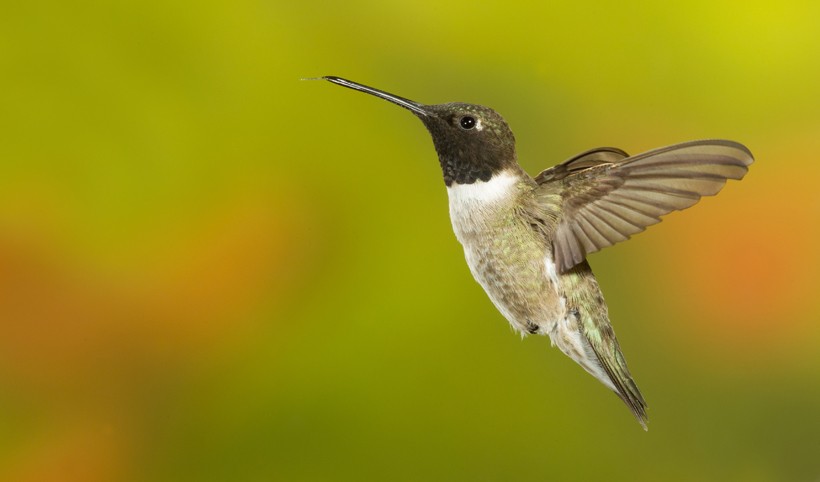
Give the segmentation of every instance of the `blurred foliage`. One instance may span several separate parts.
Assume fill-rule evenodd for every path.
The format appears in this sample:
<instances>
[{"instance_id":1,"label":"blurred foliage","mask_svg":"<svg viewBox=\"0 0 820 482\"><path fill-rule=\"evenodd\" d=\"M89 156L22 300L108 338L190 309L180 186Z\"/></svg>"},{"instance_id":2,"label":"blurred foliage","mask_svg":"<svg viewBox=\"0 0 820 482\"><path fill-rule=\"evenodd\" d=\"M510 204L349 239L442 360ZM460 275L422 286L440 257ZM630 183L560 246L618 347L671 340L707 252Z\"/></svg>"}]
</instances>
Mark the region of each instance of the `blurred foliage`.
<instances>
[{"instance_id":1,"label":"blurred foliage","mask_svg":"<svg viewBox=\"0 0 820 482\"><path fill-rule=\"evenodd\" d=\"M12 481L637 480L816 480L820 475L820 325L819 275L820 201L815 193L820 177L820 4L813 2L337 2L45 1L6 3L0 13L0 479ZM493 106L515 129L522 165L532 174L587 148L611 144L633 152L695 138L720 137L746 142L758 159L746 179L629 242L591 257L633 373L650 403L650 432L644 433L618 399L538 336L519 340L472 280L449 225L445 194L430 139L417 119L393 105L325 83L298 80L328 74L343 76L423 102L467 101Z\"/></svg>"}]
</instances>

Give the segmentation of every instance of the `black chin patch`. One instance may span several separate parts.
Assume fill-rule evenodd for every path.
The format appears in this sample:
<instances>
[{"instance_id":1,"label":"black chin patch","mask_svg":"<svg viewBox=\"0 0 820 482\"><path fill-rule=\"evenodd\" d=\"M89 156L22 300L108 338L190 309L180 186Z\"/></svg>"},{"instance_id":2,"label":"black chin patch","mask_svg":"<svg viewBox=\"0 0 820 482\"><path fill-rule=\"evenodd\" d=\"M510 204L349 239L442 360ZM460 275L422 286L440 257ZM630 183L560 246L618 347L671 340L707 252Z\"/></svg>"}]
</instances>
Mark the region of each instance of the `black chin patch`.
<instances>
[{"instance_id":1,"label":"black chin patch","mask_svg":"<svg viewBox=\"0 0 820 482\"><path fill-rule=\"evenodd\" d=\"M458 184L472 184L479 180L486 182L490 180L497 169L496 166L486 165L477 165L472 163L462 162L457 162L454 160L445 161L444 159L440 159L445 185L449 186L454 182Z\"/></svg>"}]
</instances>

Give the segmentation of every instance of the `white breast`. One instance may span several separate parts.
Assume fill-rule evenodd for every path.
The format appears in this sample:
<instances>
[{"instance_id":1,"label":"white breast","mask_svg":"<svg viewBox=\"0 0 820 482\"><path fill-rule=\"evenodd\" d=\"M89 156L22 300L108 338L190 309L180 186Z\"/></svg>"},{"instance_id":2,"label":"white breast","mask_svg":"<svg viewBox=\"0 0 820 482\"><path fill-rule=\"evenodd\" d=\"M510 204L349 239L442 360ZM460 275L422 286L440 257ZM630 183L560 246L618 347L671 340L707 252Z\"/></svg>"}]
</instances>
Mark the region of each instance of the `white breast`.
<instances>
[{"instance_id":1,"label":"white breast","mask_svg":"<svg viewBox=\"0 0 820 482\"><path fill-rule=\"evenodd\" d=\"M449 199L450 216L456 236L464 244L464 233L479 231L486 227L487 220L493 218L497 211L513 199L519 177L511 172L496 173L489 181L477 181L471 184L460 184L454 183L447 188Z\"/></svg>"},{"instance_id":2,"label":"white breast","mask_svg":"<svg viewBox=\"0 0 820 482\"><path fill-rule=\"evenodd\" d=\"M471 184L462 184L454 183L447 188L451 203L455 202L460 203L481 203L492 202L509 194L518 180L518 176L506 171L495 174L489 181L484 181L478 180Z\"/></svg>"}]
</instances>

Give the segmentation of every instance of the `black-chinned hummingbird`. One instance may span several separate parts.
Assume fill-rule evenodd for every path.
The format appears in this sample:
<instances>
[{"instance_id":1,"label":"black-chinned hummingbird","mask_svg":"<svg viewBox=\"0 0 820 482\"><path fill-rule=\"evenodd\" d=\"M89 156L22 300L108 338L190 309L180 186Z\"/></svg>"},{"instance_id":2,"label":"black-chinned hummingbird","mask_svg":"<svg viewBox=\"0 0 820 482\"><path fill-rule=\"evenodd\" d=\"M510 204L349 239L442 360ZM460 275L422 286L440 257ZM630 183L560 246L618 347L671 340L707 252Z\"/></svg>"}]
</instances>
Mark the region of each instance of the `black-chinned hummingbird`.
<instances>
[{"instance_id":1,"label":"black-chinned hummingbird","mask_svg":"<svg viewBox=\"0 0 820 482\"><path fill-rule=\"evenodd\" d=\"M489 107L463 103L426 105L338 77L325 75L322 79L390 101L412 111L425 125L432 137L448 192L450 216L455 235L463 246L469 269L499 311L523 337L529 334L548 335L553 344L614 392L626 403L645 430L647 420L646 403L630 373L608 317L607 305L585 256L622 241L658 222L663 215L692 206L703 196L716 195L729 179L741 180L754 158L744 145L728 140L699 140L660 148L631 157L618 148L599 148L586 151L531 177L518 165L514 135L502 117Z\"/></svg>"}]
</instances>

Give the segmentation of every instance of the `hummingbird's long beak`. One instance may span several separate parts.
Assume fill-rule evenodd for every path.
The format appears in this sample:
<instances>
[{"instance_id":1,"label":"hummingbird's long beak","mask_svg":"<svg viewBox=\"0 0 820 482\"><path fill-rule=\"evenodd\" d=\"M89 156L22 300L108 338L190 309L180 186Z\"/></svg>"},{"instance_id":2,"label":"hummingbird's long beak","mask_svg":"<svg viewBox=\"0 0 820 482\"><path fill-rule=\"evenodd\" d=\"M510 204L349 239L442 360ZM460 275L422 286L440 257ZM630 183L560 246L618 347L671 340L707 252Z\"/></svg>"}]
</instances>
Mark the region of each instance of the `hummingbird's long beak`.
<instances>
[{"instance_id":1,"label":"hummingbird's long beak","mask_svg":"<svg viewBox=\"0 0 820 482\"><path fill-rule=\"evenodd\" d=\"M430 115L424 109L424 105L396 95L342 78L334 76L324 76L321 78L335 84L370 94L403 107L417 114L424 116Z\"/></svg>"}]
</instances>

